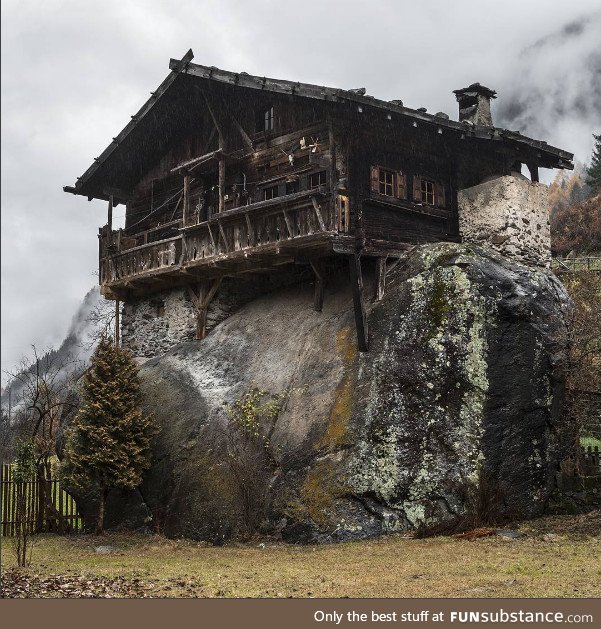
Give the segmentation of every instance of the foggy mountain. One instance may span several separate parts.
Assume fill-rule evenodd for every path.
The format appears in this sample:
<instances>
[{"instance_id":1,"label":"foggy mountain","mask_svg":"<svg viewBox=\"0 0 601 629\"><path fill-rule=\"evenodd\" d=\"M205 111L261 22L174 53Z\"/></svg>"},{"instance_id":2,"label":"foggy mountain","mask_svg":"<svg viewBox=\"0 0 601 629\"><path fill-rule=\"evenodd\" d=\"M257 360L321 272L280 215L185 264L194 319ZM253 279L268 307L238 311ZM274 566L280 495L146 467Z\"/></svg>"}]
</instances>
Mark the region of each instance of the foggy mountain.
<instances>
[{"instance_id":1,"label":"foggy mountain","mask_svg":"<svg viewBox=\"0 0 601 629\"><path fill-rule=\"evenodd\" d=\"M37 348L38 354L42 364L58 366L65 378L75 371L80 370L86 365L93 351L95 342L100 328L96 314L104 310L107 303L100 294L99 287L94 286L86 295L73 317L66 336L58 348L44 351L43 348ZM19 380L13 378L2 391L1 402L3 410L9 406L9 394L13 408L18 405L22 392L22 385ZM29 361L34 357L31 350L25 358ZM35 365L31 364L29 371L33 372Z\"/></svg>"}]
</instances>

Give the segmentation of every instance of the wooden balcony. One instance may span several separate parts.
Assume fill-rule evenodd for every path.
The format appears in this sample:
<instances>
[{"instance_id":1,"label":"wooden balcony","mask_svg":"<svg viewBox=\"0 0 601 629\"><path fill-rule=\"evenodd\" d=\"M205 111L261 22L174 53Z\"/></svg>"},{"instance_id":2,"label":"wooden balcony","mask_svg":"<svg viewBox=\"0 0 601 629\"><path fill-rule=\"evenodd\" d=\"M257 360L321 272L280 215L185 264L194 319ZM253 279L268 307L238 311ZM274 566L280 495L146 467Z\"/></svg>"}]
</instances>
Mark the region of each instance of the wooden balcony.
<instances>
[{"instance_id":1,"label":"wooden balcony","mask_svg":"<svg viewBox=\"0 0 601 629\"><path fill-rule=\"evenodd\" d=\"M100 231L100 283L107 297L115 296L122 290L137 292L155 290L167 281L177 283L189 281L191 276L208 278L256 270L294 261L300 256L324 255L332 251L334 238L345 231L348 225L348 216L342 218L329 191L318 189L297 193L260 202L215 214L207 221L183 227L179 224L178 235L134 247L135 239L116 232Z\"/></svg>"}]
</instances>

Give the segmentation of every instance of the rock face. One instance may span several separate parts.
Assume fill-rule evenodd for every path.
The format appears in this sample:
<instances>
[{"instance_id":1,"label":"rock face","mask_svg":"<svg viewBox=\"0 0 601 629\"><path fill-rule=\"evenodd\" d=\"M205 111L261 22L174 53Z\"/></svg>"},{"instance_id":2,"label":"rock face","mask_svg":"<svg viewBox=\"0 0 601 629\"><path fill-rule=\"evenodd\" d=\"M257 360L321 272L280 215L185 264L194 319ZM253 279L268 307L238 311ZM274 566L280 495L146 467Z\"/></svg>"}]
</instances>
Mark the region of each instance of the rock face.
<instances>
[{"instance_id":1,"label":"rock face","mask_svg":"<svg viewBox=\"0 0 601 629\"><path fill-rule=\"evenodd\" d=\"M570 428L562 425L562 366L565 312L569 302L561 284L546 270L533 270L475 246L441 243L416 248L388 274L384 300L369 304L370 351L364 354L357 351L350 289L343 276L330 279L322 313L313 312L311 286L282 289L252 301L214 328L204 341L179 344L163 356L146 362L142 370L151 408L162 422L162 433L157 443L154 464L140 492L149 510L165 534L210 537L207 526L218 526L225 537L233 528L222 523L229 515L219 510L232 494L214 477L216 446L227 432L228 417L223 408L254 388L277 394L288 391L286 401L269 428L270 469L265 491L268 507L264 530L280 532L288 541L326 541L352 539L452 521L470 511L485 507L514 517L540 514L555 485L555 473L569 439ZM121 517L113 510L112 524Z\"/></svg>"}]
</instances>

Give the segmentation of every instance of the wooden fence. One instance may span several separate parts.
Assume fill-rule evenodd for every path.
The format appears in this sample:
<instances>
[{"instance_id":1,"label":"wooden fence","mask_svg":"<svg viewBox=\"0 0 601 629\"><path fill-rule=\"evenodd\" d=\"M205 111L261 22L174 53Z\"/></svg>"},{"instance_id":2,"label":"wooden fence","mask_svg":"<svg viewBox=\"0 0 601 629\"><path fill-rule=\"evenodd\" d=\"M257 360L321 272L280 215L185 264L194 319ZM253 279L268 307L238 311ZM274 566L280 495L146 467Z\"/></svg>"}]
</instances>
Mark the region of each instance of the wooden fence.
<instances>
[{"instance_id":1,"label":"wooden fence","mask_svg":"<svg viewBox=\"0 0 601 629\"><path fill-rule=\"evenodd\" d=\"M74 499L60 486L60 482L56 478L40 479L24 482L14 481L12 468L11 464L1 464L0 469L0 535L5 536L11 536L15 534L17 527L17 511L19 499L24 500L25 524L29 533L35 533L52 531L57 532L74 532L83 529L83 520L79 513Z\"/></svg>"},{"instance_id":2,"label":"wooden fence","mask_svg":"<svg viewBox=\"0 0 601 629\"><path fill-rule=\"evenodd\" d=\"M556 273L567 272L577 273L580 272L601 272L601 257L590 257L564 258L553 258L551 262L551 267Z\"/></svg>"}]
</instances>

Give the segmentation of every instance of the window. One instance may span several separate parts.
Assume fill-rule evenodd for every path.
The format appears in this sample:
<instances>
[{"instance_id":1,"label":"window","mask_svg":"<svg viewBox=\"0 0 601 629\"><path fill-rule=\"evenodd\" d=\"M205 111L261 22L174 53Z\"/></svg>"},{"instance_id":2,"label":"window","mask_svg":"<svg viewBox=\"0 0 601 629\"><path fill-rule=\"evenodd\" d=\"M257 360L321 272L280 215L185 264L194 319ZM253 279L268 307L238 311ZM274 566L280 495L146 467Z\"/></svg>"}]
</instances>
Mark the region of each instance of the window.
<instances>
[{"instance_id":1,"label":"window","mask_svg":"<svg viewBox=\"0 0 601 629\"><path fill-rule=\"evenodd\" d=\"M264 111L264 131L272 131L274 128L274 109L272 105L271 107Z\"/></svg>"},{"instance_id":2,"label":"window","mask_svg":"<svg viewBox=\"0 0 601 629\"><path fill-rule=\"evenodd\" d=\"M434 182L426 179L421 179L421 200L423 204L430 205L435 205Z\"/></svg>"},{"instance_id":3,"label":"window","mask_svg":"<svg viewBox=\"0 0 601 629\"><path fill-rule=\"evenodd\" d=\"M286 193L287 195L292 194L299 192L299 183L298 179L296 180L287 182L286 185Z\"/></svg>"},{"instance_id":4,"label":"window","mask_svg":"<svg viewBox=\"0 0 601 629\"><path fill-rule=\"evenodd\" d=\"M256 110L256 132L269 132L274 130L275 126L275 111L273 106L270 106L265 109L261 108L261 109Z\"/></svg>"},{"instance_id":5,"label":"window","mask_svg":"<svg viewBox=\"0 0 601 629\"><path fill-rule=\"evenodd\" d=\"M415 175L413 178L413 201L424 205L443 208L445 207L445 194L444 185L430 179Z\"/></svg>"},{"instance_id":6,"label":"window","mask_svg":"<svg viewBox=\"0 0 601 629\"><path fill-rule=\"evenodd\" d=\"M389 196L394 196L394 180L395 172L379 168L379 193Z\"/></svg>"},{"instance_id":7,"label":"window","mask_svg":"<svg viewBox=\"0 0 601 629\"><path fill-rule=\"evenodd\" d=\"M398 199L406 199L406 176L400 171L396 171L378 166L371 166L371 191L376 194L390 197Z\"/></svg>"},{"instance_id":8,"label":"window","mask_svg":"<svg viewBox=\"0 0 601 629\"><path fill-rule=\"evenodd\" d=\"M320 172L309 175L308 182L308 188L311 189L317 188L321 186L326 184L326 171L320 171Z\"/></svg>"},{"instance_id":9,"label":"window","mask_svg":"<svg viewBox=\"0 0 601 629\"><path fill-rule=\"evenodd\" d=\"M276 185L277 186L272 186L264 189L264 200L269 200L278 197L278 186Z\"/></svg>"}]
</instances>

